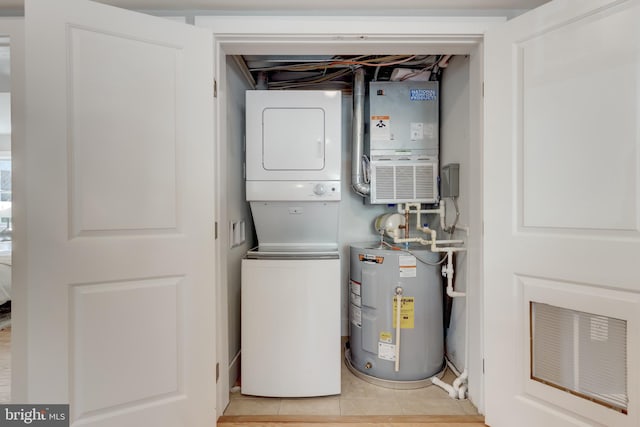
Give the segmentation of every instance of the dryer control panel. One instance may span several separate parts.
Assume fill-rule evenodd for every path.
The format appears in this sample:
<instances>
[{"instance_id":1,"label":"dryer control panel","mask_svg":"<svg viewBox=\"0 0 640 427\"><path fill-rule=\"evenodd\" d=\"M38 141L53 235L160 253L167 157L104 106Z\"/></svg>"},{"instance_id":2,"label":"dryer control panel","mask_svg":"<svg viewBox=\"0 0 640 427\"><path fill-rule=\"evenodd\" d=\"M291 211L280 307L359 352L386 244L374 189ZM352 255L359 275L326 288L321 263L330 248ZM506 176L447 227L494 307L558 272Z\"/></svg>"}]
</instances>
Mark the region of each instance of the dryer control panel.
<instances>
[{"instance_id":1,"label":"dryer control panel","mask_svg":"<svg viewBox=\"0 0 640 427\"><path fill-rule=\"evenodd\" d=\"M298 200L302 201L306 200L311 201L315 200L320 201L339 201L341 197L340 181L247 181L246 186L246 198L250 201L277 201Z\"/></svg>"}]
</instances>

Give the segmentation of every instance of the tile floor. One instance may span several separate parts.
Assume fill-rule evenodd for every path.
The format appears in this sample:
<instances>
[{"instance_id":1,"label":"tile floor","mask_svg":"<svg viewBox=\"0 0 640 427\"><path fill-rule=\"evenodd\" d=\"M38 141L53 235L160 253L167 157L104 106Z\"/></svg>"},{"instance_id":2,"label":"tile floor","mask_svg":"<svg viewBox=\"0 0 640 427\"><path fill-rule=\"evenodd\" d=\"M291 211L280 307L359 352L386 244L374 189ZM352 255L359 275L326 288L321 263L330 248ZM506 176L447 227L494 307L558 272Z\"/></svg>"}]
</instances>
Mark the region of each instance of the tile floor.
<instances>
[{"instance_id":1,"label":"tile floor","mask_svg":"<svg viewBox=\"0 0 640 427\"><path fill-rule=\"evenodd\" d=\"M267 398L244 396L239 392L231 393L229 406L225 410L224 415L375 415L478 415L477 410L470 401L466 400L461 401L452 399L441 389L435 386L412 390L392 390L373 385L356 377L348 369L343 362L342 369L342 393L337 396L310 398ZM448 370L443 379L450 383L455 377Z\"/></svg>"},{"instance_id":2,"label":"tile floor","mask_svg":"<svg viewBox=\"0 0 640 427\"><path fill-rule=\"evenodd\" d=\"M373 385L354 376L343 363L342 368L342 393L337 396L310 398L266 398L243 396L239 392L231 393L229 405L225 411L225 415L479 415L476 409L469 400L460 401L450 399L442 389L434 386L412 390L392 390ZM10 403L11 354L10 353L11 327L0 330L0 403ZM454 377L448 370L443 379L451 384Z\"/></svg>"}]
</instances>

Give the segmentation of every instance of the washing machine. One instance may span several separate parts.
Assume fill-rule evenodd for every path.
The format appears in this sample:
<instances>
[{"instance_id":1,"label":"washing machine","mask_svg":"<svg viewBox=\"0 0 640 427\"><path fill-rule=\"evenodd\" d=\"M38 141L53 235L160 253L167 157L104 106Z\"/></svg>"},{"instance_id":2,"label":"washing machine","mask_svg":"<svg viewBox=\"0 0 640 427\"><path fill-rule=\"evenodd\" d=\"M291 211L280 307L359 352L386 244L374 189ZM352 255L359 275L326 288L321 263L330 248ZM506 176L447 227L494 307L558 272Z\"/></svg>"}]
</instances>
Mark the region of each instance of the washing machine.
<instances>
[{"instance_id":1,"label":"washing machine","mask_svg":"<svg viewBox=\"0 0 640 427\"><path fill-rule=\"evenodd\" d=\"M339 394L341 365L340 348L340 261L338 245L341 151L341 93L337 91L247 91L246 98L246 190L258 239L258 246L249 252L242 262L241 327L241 393L249 395L279 397L307 397Z\"/></svg>"}]
</instances>

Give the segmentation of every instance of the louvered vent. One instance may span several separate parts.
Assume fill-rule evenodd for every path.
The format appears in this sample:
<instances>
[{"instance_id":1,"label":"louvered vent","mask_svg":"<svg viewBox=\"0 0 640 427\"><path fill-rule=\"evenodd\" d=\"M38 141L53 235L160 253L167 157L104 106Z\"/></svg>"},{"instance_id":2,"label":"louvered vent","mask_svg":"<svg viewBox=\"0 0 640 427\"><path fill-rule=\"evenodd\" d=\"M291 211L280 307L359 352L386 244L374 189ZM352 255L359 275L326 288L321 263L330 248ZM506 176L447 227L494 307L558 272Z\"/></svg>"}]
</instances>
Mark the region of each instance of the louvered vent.
<instances>
[{"instance_id":1,"label":"louvered vent","mask_svg":"<svg viewBox=\"0 0 640 427\"><path fill-rule=\"evenodd\" d=\"M416 198L421 199L432 199L436 193L436 181L435 164L429 165L415 166L416 180Z\"/></svg>"},{"instance_id":2,"label":"louvered vent","mask_svg":"<svg viewBox=\"0 0 640 427\"><path fill-rule=\"evenodd\" d=\"M437 163L433 161L383 161L375 162L371 161L371 204L416 202L425 203L434 203L438 202L437 187Z\"/></svg>"},{"instance_id":3,"label":"louvered vent","mask_svg":"<svg viewBox=\"0 0 640 427\"><path fill-rule=\"evenodd\" d=\"M627 321L568 309L541 303L531 302L531 378L535 380L626 414L629 401L627 379Z\"/></svg>"},{"instance_id":4,"label":"louvered vent","mask_svg":"<svg viewBox=\"0 0 640 427\"><path fill-rule=\"evenodd\" d=\"M385 199L394 199L394 166L380 166L376 168L376 174L378 178L374 183L374 188L376 193L380 198Z\"/></svg>"},{"instance_id":5,"label":"louvered vent","mask_svg":"<svg viewBox=\"0 0 640 427\"><path fill-rule=\"evenodd\" d=\"M395 198L398 199L412 199L415 197L414 193L415 187L414 172L415 166L395 166L395 175L396 179L395 186L396 191Z\"/></svg>"}]
</instances>

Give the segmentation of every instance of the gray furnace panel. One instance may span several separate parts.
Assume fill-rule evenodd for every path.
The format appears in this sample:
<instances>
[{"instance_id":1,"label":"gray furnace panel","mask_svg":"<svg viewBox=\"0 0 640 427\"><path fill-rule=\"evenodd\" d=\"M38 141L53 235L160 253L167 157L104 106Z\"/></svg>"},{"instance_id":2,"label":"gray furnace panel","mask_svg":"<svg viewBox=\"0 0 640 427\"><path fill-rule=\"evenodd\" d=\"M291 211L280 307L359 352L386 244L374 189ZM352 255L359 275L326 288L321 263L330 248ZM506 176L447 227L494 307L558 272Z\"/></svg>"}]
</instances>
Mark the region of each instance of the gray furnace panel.
<instances>
[{"instance_id":1,"label":"gray furnace panel","mask_svg":"<svg viewBox=\"0 0 640 427\"><path fill-rule=\"evenodd\" d=\"M370 152L372 159L379 155L424 155L438 159L439 143L439 84L436 80L427 82L371 82L369 87L370 91L369 101L370 111L369 118Z\"/></svg>"}]
</instances>

